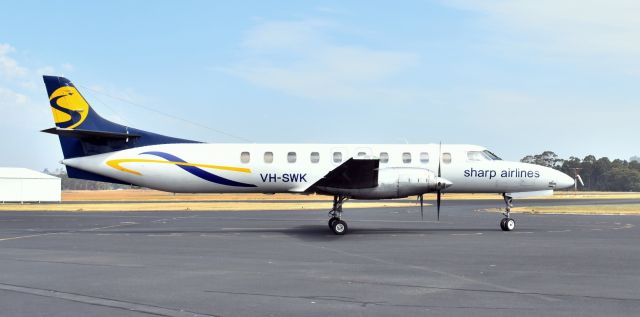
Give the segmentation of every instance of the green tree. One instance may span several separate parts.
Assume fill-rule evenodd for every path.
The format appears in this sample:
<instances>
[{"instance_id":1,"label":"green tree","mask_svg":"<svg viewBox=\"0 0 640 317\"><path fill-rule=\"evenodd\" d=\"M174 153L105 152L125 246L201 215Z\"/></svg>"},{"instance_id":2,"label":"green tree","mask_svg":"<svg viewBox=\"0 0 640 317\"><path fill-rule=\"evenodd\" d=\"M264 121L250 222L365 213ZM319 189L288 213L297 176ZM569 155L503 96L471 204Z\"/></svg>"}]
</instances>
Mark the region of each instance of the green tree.
<instances>
[{"instance_id":1,"label":"green tree","mask_svg":"<svg viewBox=\"0 0 640 317\"><path fill-rule=\"evenodd\" d=\"M551 151L544 151L543 153L535 155L528 155L524 157L520 160L521 162L540 165L548 167L556 168L560 168L563 160L559 158L555 152Z\"/></svg>"}]
</instances>

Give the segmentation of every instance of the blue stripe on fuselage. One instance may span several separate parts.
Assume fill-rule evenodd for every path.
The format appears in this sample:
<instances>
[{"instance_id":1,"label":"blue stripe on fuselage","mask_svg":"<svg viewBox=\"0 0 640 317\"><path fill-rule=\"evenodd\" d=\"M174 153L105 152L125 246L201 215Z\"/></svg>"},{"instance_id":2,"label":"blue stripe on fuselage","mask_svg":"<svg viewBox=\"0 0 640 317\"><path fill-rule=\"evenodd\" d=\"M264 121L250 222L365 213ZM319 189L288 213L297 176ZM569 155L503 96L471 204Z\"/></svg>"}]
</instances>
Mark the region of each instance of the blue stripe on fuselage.
<instances>
[{"instance_id":1,"label":"blue stripe on fuselage","mask_svg":"<svg viewBox=\"0 0 640 317\"><path fill-rule=\"evenodd\" d=\"M177 165L177 166L193 175L205 180L219 184L230 186L241 187L257 187L257 185L238 182L215 175L199 168L194 166L182 165ZM140 154L154 155L165 159L168 161L183 163L188 163L178 157L168 153L156 151L151 151L149 152L145 152Z\"/></svg>"}]
</instances>

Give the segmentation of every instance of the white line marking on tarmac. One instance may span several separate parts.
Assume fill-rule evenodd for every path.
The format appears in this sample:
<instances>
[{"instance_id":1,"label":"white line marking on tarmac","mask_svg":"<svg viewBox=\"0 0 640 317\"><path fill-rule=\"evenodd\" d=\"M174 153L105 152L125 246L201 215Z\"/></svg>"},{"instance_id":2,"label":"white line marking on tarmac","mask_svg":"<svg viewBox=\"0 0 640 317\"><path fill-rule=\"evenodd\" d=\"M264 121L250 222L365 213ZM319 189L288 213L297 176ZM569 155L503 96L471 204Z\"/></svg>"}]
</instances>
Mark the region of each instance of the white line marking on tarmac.
<instances>
[{"instance_id":1,"label":"white line marking on tarmac","mask_svg":"<svg viewBox=\"0 0 640 317\"><path fill-rule=\"evenodd\" d=\"M57 232L38 234L29 235L12 237L4 238L0 238L0 242L3 241L7 241L21 239L37 237L53 235L71 234L77 232L90 232L105 229L114 228L133 225L138 223L132 222L124 222L116 225L86 229L74 230L71 231Z\"/></svg>"},{"instance_id":2,"label":"white line marking on tarmac","mask_svg":"<svg viewBox=\"0 0 640 317\"><path fill-rule=\"evenodd\" d=\"M120 227L132 225L136 224L138 223L132 222L124 222L117 225L116 225L101 227L87 229L79 230L77 231L95 231L105 229L115 228ZM75 231L69 231L72 232L77 232Z\"/></svg>"},{"instance_id":3,"label":"white line marking on tarmac","mask_svg":"<svg viewBox=\"0 0 640 317\"><path fill-rule=\"evenodd\" d=\"M168 234L148 234L145 236L152 237L176 237L183 236L183 234L181 233L172 233Z\"/></svg>"},{"instance_id":4,"label":"white line marking on tarmac","mask_svg":"<svg viewBox=\"0 0 640 317\"><path fill-rule=\"evenodd\" d=\"M53 289L44 289L26 286L8 284L0 283L0 290L18 293L27 294L76 302L123 310L123 312L134 312L159 316L180 317L212 317L212 315L190 311L178 308L156 306L152 304L148 304L124 301L102 297L95 297L88 295L73 293L69 293ZM119 315L118 312L112 315Z\"/></svg>"},{"instance_id":5,"label":"white line marking on tarmac","mask_svg":"<svg viewBox=\"0 0 640 317\"><path fill-rule=\"evenodd\" d=\"M481 232L477 233L463 233L451 234L449 235L458 236L464 236L479 235L483 235L483 233L479 233Z\"/></svg>"},{"instance_id":6,"label":"white line marking on tarmac","mask_svg":"<svg viewBox=\"0 0 640 317\"><path fill-rule=\"evenodd\" d=\"M57 232L53 233L38 234L32 235L20 236L5 238L0 239L0 241L6 241L19 239L35 237L45 236L59 234L59 232Z\"/></svg>"},{"instance_id":7,"label":"white line marking on tarmac","mask_svg":"<svg viewBox=\"0 0 640 317\"><path fill-rule=\"evenodd\" d=\"M221 230L228 231L263 231L282 230L291 230L295 228L267 228L261 227L263 228L221 228Z\"/></svg>"}]
</instances>

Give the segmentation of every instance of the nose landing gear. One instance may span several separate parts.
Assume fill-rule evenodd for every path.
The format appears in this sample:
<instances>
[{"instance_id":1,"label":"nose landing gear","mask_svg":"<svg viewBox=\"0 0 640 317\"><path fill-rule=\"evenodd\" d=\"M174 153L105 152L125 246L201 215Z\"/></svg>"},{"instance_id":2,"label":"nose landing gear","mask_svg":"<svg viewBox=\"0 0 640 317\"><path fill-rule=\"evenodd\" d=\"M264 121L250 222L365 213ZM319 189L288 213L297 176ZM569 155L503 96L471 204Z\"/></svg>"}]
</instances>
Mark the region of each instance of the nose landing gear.
<instances>
[{"instance_id":1,"label":"nose landing gear","mask_svg":"<svg viewBox=\"0 0 640 317\"><path fill-rule=\"evenodd\" d=\"M500 221L500 226L503 231L511 231L515 229L515 220L511 218L510 217L511 208L513 207L513 198L505 194L504 193L503 196L506 205L505 212L502 214L506 217Z\"/></svg>"}]
</instances>

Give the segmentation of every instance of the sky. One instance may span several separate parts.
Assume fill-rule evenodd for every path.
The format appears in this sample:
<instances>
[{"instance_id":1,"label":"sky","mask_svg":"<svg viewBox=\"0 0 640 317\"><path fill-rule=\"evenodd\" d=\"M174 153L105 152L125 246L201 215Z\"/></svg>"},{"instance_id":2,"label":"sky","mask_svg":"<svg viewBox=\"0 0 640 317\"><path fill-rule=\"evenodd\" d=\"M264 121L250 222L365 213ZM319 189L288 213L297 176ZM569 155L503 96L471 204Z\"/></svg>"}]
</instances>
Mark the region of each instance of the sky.
<instances>
[{"instance_id":1,"label":"sky","mask_svg":"<svg viewBox=\"0 0 640 317\"><path fill-rule=\"evenodd\" d=\"M590 154L626 159L640 153L638 121L640 110L640 2L635 0L590 1L579 0L333 1L24 1L5 2L0 14L0 166L26 167L39 170L59 168L62 156L57 137L39 132L54 125L41 75L62 75L72 80L97 112L114 121L163 134L208 142L303 143L460 143L484 145L505 159L514 160L550 149L565 158Z\"/></svg>"}]
</instances>

